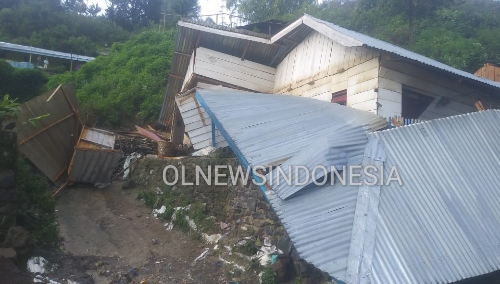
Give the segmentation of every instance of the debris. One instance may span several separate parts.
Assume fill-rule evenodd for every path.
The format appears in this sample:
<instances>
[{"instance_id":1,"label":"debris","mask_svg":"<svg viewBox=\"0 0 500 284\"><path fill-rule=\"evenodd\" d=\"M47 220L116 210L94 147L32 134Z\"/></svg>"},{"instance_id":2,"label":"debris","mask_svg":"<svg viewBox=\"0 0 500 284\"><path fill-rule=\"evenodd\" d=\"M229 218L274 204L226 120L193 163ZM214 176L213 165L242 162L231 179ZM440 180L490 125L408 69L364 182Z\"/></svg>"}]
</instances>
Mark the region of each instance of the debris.
<instances>
[{"instance_id":1,"label":"debris","mask_svg":"<svg viewBox=\"0 0 500 284\"><path fill-rule=\"evenodd\" d=\"M173 228L173 223L165 223L166 230L171 231Z\"/></svg>"},{"instance_id":2,"label":"debris","mask_svg":"<svg viewBox=\"0 0 500 284\"><path fill-rule=\"evenodd\" d=\"M163 139L156 134L152 132L140 127L136 125L135 127L138 132L145 137L146 137L154 141L162 141L165 139Z\"/></svg>"},{"instance_id":3,"label":"debris","mask_svg":"<svg viewBox=\"0 0 500 284\"><path fill-rule=\"evenodd\" d=\"M217 148L210 146L204 148L194 152L193 154L192 152L192 156L206 156L216 151L217 149Z\"/></svg>"},{"instance_id":4,"label":"debris","mask_svg":"<svg viewBox=\"0 0 500 284\"><path fill-rule=\"evenodd\" d=\"M229 229L229 225L228 224L221 221L220 223L219 221L220 227L222 230L226 230Z\"/></svg>"},{"instance_id":5,"label":"debris","mask_svg":"<svg viewBox=\"0 0 500 284\"><path fill-rule=\"evenodd\" d=\"M195 262L204 258L205 258L205 257L207 254L209 250L209 248L205 248L204 251L192 262Z\"/></svg>"},{"instance_id":6,"label":"debris","mask_svg":"<svg viewBox=\"0 0 500 284\"><path fill-rule=\"evenodd\" d=\"M223 262L221 261L217 261L215 264L216 267L221 267L223 264Z\"/></svg>"},{"instance_id":7,"label":"debris","mask_svg":"<svg viewBox=\"0 0 500 284\"><path fill-rule=\"evenodd\" d=\"M29 259L27 263L27 267L28 271L32 273L36 273L43 274L47 272L46 266L47 268L48 261L42 257L33 257Z\"/></svg>"},{"instance_id":8,"label":"debris","mask_svg":"<svg viewBox=\"0 0 500 284\"><path fill-rule=\"evenodd\" d=\"M159 213L160 214L164 214L166 210L166 206L162 205L160 209L153 209L152 213L155 218L158 218Z\"/></svg>"},{"instance_id":9,"label":"debris","mask_svg":"<svg viewBox=\"0 0 500 284\"><path fill-rule=\"evenodd\" d=\"M109 186L110 185L112 184L110 183L96 183L94 186L100 189L103 189Z\"/></svg>"},{"instance_id":10,"label":"debris","mask_svg":"<svg viewBox=\"0 0 500 284\"><path fill-rule=\"evenodd\" d=\"M36 275L34 279L33 278L33 282L37 283L41 283L56 284L61 284L58 282L54 281L47 277L44 277L40 275ZM75 282L74 282L72 283L77 283ZM68 283L70 284L69 281Z\"/></svg>"},{"instance_id":11,"label":"debris","mask_svg":"<svg viewBox=\"0 0 500 284\"><path fill-rule=\"evenodd\" d=\"M133 159L137 160L141 158L141 155L135 152L130 155L126 157L123 167L123 178L125 181L128 177L130 173L130 167Z\"/></svg>"},{"instance_id":12,"label":"debris","mask_svg":"<svg viewBox=\"0 0 500 284\"><path fill-rule=\"evenodd\" d=\"M155 194L159 195L163 194L163 191L158 187L157 186L154 190Z\"/></svg>"},{"instance_id":13,"label":"debris","mask_svg":"<svg viewBox=\"0 0 500 284\"><path fill-rule=\"evenodd\" d=\"M201 234L206 242L206 243L211 244L217 243L222 237L222 235L221 234L217 234L209 235L205 233Z\"/></svg>"},{"instance_id":14,"label":"debris","mask_svg":"<svg viewBox=\"0 0 500 284\"><path fill-rule=\"evenodd\" d=\"M153 238L152 240L152 244L155 245L157 245L159 243L158 240Z\"/></svg>"}]
</instances>

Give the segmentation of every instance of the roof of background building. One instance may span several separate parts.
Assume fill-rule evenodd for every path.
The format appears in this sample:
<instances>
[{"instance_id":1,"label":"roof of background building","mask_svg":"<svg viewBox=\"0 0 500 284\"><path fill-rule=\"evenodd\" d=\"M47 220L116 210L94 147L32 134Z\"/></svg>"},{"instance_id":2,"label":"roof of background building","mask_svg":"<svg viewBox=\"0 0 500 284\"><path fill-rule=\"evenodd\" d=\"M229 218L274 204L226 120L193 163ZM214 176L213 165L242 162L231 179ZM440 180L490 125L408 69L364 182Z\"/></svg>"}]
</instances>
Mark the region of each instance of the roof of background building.
<instances>
[{"instance_id":1,"label":"roof of background building","mask_svg":"<svg viewBox=\"0 0 500 284\"><path fill-rule=\"evenodd\" d=\"M61 52L34 47L26 46L15 44L4 42L0 42L0 50L5 50L30 54L34 55L38 55L57 58L67 59L77 61L86 62L96 59L92 57L81 55Z\"/></svg>"},{"instance_id":2,"label":"roof of background building","mask_svg":"<svg viewBox=\"0 0 500 284\"><path fill-rule=\"evenodd\" d=\"M264 191L291 238L300 256L338 280L349 283L447 283L488 273L500 269L500 197L498 168L500 164L500 110L490 110L434 120L383 131L369 133L363 143L357 143L352 139L342 140L346 130L330 132L331 152L315 145L329 134L314 131L317 111L303 112L299 121L293 121L287 125L280 123L288 119L279 111L273 112L275 102L267 100L280 95L264 95L236 92L199 91L197 98L243 164L268 163L268 159L258 158L269 155L271 161L279 161L286 149L294 149L290 160L307 164L322 163L326 160L341 163L345 150L350 149L358 158L360 150L364 149L362 165L383 168L383 183L355 185L329 184L322 186L311 184L289 191L285 188ZM355 131L356 126L340 120L333 114L325 112L322 120L329 119ZM241 104L224 102L233 95L241 101L251 98L253 109ZM403 184L396 181L386 183L394 166ZM313 131L294 127L302 121L307 121ZM302 150L295 149L294 145L302 144ZM260 115L266 119L252 120ZM348 165L348 158L342 162ZM289 96L290 100L299 98Z\"/></svg>"}]
</instances>

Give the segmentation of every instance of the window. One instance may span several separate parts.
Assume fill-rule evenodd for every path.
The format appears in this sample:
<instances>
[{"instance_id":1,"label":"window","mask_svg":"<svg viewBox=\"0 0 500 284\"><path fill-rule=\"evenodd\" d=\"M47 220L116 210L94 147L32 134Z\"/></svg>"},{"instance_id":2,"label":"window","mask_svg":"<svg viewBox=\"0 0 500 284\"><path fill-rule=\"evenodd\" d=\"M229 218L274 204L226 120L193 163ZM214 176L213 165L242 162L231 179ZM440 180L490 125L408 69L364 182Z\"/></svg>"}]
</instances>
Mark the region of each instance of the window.
<instances>
[{"instance_id":1,"label":"window","mask_svg":"<svg viewBox=\"0 0 500 284\"><path fill-rule=\"evenodd\" d=\"M336 92L332 94L332 97L331 102L334 103L335 103L346 106L345 105L347 104L347 90L343 90L343 91Z\"/></svg>"},{"instance_id":2,"label":"window","mask_svg":"<svg viewBox=\"0 0 500 284\"><path fill-rule=\"evenodd\" d=\"M410 89L406 87L403 87L402 98L402 117L412 119L418 119L429 106L433 102L434 98L430 96L422 94L416 91Z\"/></svg>"}]
</instances>

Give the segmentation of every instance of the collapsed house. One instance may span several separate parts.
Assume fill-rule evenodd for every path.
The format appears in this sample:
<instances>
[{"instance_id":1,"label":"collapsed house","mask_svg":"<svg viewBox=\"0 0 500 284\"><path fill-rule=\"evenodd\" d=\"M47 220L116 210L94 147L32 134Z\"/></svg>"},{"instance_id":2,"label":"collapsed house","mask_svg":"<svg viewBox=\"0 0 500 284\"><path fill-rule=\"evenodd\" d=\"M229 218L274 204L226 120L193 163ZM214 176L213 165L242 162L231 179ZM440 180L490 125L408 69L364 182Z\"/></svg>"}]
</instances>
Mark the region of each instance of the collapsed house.
<instances>
[{"instance_id":1,"label":"collapsed house","mask_svg":"<svg viewBox=\"0 0 500 284\"><path fill-rule=\"evenodd\" d=\"M115 134L103 130L85 127L82 121L79 105L73 86L69 85L61 85L55 89L42 94L20 105L16 122L19 150L50 180L55 183L61 180L66 180L60 189L69 184L75 183L98 184L106 184L110 182L112 174L123 153L115 148Z\"/></svg>"},{"instance_id":2,"label":"collapsed house","mask_svg":"<svg viewBox=\"0 0 500 284\"><path fill-rule=\"evenodd\" d=\"M305 14L274 35L261 34L242 29L235 29L197 21L183 20L178 23L179 29L164 101L159 121L172 130L174 144L182 144L183 134L188 123L183 121L175 103L176 96L202 84L209 84L253 92L281 94L309 97L328 102L334 102L387 117L400 117L411 119L427 120L472 112L476 110L475 104L480 100L485 108L498 108L500 104L500 84L451 67L421 55L353 31L348 30ZM195 141L203 138L189 136Z\"/></svg>"},{"instance_id":3,"label":"collapsed house","mask_svg":"<svg viewBox=\"0 0 500 284\"><path fill-rule=\"evenodd\" d=\"M272 167L267 177L279 171L286 173L260 187L286 229L300 257L327 273L340 283L447 283L488 273L500 269L500 212L497 205L500 200L498 167L500 163L500 148L497 144L500 138L500 110L490 110L433 120L387 130L387 121L380 116L339 105L293 96L201 89L196 91L196 98L222 137L245 167ZM305 167L310 170L317 166L333 167L341 171L347 166L378 167L377 180L386 181L390 179L391 170L396 167L401 182L355 183L327 183L319 185L313 181L322 178L321 173L303 184L286 183L282 178L296 167ZM217 133L211 132L213 142Z\"/></svg>"},{"instance_id":4,"label":"collapsed house","mask_svg":"<svg viewBox=\"0 0 500 284\"><path fill-rule=\"evenodd\" d=\"M500 84L451 67L410 51L309 16L305 15L276 33L269 35L187 20L180 21L171 73L159 122L171 128L173 142L180 145L186 132L195 150L229 146L247 170L257 167L271 167L266 177L277 171L287 172L300 166L310 169L320 165L342 171L346 166L377 167L385 170L376 177L386 180L393 166L399 170L402 183L363 185L339 183L320 185L310 182L304 185L291 184L275 179L260 187L289 234L300 257L329 274L339 282L352 283L447 283L500 270L499 224L500 214L495 205L500 198L497 188L500 150L496 143L499 139L500 112L495 110L474 112L485 108L496 109L500 106ZM403 127L391 128L391 117L402 118ZM320 173L314 179L326 178Z\"/></svg>"}]
</instances>

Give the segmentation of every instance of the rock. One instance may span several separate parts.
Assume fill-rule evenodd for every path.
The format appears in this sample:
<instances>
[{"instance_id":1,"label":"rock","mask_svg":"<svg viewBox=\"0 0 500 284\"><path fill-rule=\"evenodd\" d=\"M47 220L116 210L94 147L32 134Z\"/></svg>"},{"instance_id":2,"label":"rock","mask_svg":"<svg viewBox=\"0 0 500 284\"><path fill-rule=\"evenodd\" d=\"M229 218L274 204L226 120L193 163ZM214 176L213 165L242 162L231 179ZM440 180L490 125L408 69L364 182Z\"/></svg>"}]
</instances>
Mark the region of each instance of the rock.
<instances>
[{"instance_id":1,"label":"rock","mask_svg":"<svg viewBox=\"0 0 500 284\"><path fill-rule=\"evenodd\" d=\"M6 238L4 242L4 247L22 248L27 246L30 238L29 233L21 227L17 226L18 227L12 227L8 230Z\"/></svg>"},{"instance_id":2,"label":"rock","mask_svg":"<svg viewBox=\"0 0 500 284\"><path fill-rule=\"evenodd\" d=\"M0 188L14 188L15 186L15 175L14 171L10 170L9 171L5 171L7 172L0 173Z\"/></svg>"},{"instance_id":3,"label":"rock","mask_svg":"<svg viewBox=\"0 0 500 284\"><path fill-rule=\"evenodd\" d=\"M298 261L294 261L294 267L297 275L304 276L306 276L307 275L308 265L304 260L300 260Z\"/></svg>"},{"instance_id":4,"label":"rock","mask_svg":"<svg viewBox=\"0 0 500 284\"><path fill-rule=\"evenodd\" d=\"M282 251L285 255L290 255L293 247L293 245L290 238L288 236L284 236L279 240L277 244L277 248Z\"/></svg>"},{"instance_id":5,"label":"rock","mask_svg":"<svg viewBox=\"0 0 500 284\"><path fill-rule=\"evenodd\" d=\"M292 251L291 255L294 262L301 260L301 258L298 253L295 249L292 249Z\"/></svg>"},{"instance_id":6,"label":"rock","mask_svg":"<svg viewBox=\"0 0 500 284\"><path fill-rule=\"evenodd\" d=\"M125 189L134 188L136 186L136 182L132 179L127 179L129 180L124 181L122 185L122 188Z\"/></svg>"},{"instance_id":7,"label":"rock","mask_svg":"<svg viewBox=\"0 0 500 284\"><path fill-rule=\"evenodd\" d=\"M8 259L12 259L16 258L17 254L15 250L12 248L0 248L0 257L4 257Z\"/></svg>"},{"instance_id":8,"label":"rock","mask_svg":"<svg viewBox=\"0 0 500 284\"><path fill-rule=\"evenodd\" d=\"M278 283L282 283L285 280L287 272L287 267L289 260L289 258L278 258L276 261L276 262L271 265L271 269L276 273L276 280Z\"/></svg>"},{"instance_id":9,"label":"rock","mask_svg":"<svg viewBox=\"0 0 500 284\"><path fill-rule=\"evenodd\" d=\"M257 203L255 199L251 198L249 198L247 202L247 208L252 212L253 212L257 209L256 208Z\"/></svg>"}]
</instances>

